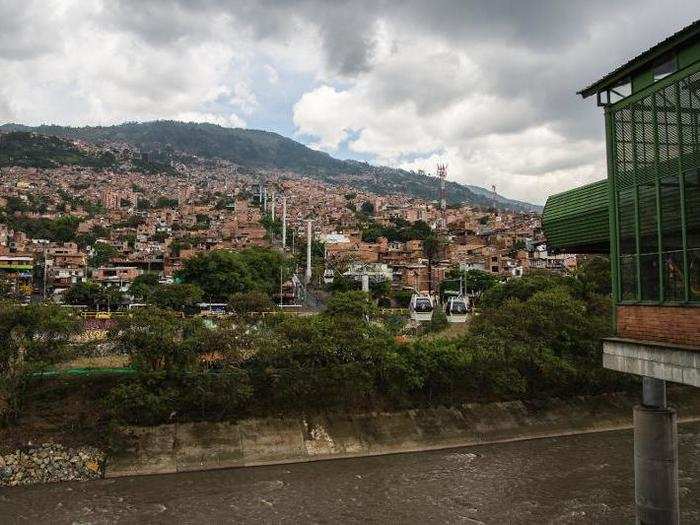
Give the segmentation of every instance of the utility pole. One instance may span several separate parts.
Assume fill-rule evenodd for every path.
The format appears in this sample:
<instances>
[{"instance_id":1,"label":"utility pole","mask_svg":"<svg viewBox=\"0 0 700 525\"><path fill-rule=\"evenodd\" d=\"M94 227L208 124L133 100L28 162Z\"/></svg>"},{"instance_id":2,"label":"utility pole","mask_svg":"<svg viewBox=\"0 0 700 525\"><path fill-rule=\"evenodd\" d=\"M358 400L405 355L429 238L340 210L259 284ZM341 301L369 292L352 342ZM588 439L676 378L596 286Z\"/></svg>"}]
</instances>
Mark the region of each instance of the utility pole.
<instances>
[{"instance_id":1,"label":"utility pole","mask_svg":"<svg viewBox=\"0 0 700 525\"><path fill-rule=\"evenodd\" d=\"M275 220L275 207L276 203L275 198L275 191L273 190L271 194L271 217L273 224Z\"/></svg>"},{"instance_id":2,"label":"utility pole","mask_svg":"<svg viewBox=\"0 0 700 525\"><path fill-rule=\"evenodd\" d=\"M362 291L368 293L369 293L370 289L369 288L369 276L366 272L361 275L362 283Z\"/></svg>"},{"instance_id":3,"label":"utility pole","mask_svg":"<svg viewBox=\"0 0 700 525\"><path fill-rule=\"evenodd\" d=\"M280 301L279 303L280 309L283 305L283 268L284 267L280 266Z\"/></svg>"},{"instance_id":4,"label":"utility pole","mask_svg":"<svg viewBox=\"0 0 700 525\"><path fill-rule=\"evenodd\" d=\"M43 256L44 256L43 279L43 298L44 302L46 300L47 290L47 250L46 245L44 245Z\"/></svg>"},{"instance_id":5,"label":"utility pole","mask_svg":"<svg viewBox=\"0 0 700 525\"><path fill-rule=\"evenodd\" d=\"M311 281L312 273L311 261L312 243L312 220L308 218L307 223L307 253L306 270L305 279L307 284Z\"/></svg>"},{"instance_id":6,"label":"utility pole","mask_svg":"<svg viewBox=\"0 0 700 525\"><path fill-rule=\"evenodd\" d=\"M282 251L285 252L286 250L286 230L287 214L287 210L286 195L283 195L282 200Z\"/></svg>"}]
</instances>

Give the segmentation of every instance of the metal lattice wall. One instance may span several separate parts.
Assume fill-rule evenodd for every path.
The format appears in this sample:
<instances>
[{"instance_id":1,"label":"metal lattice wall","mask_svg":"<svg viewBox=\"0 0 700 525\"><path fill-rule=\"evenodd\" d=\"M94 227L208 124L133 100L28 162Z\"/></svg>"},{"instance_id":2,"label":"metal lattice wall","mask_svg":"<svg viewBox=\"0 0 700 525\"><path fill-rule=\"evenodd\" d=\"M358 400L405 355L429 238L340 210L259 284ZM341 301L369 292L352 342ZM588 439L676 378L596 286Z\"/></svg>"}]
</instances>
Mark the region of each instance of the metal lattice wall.
<instances>
[{"instance_id":1,"label":"metal lattice wall","mask_svg":"<svg viewBox=\"0 0 700 525\"><path fill-rule=\"evenodd\" d=\"M616 266L619 298L621 302L640 303L700 303L700 71L663 82L610 109L610 136L613 158L611 165L614 187L617 248L619 259Z\"/></svg>"}]
</instances>

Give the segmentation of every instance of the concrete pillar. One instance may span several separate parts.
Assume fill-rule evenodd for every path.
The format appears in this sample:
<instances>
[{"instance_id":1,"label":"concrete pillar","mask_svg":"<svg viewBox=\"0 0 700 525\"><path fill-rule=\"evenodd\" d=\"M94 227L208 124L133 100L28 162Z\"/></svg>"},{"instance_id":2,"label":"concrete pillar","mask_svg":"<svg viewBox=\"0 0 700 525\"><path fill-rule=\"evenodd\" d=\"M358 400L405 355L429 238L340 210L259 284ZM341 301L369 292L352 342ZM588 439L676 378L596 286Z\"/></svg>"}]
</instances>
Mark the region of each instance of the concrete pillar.
<instances>
[{"instance_id":1,"label":"concrete pillar","mask_svg":"<svg viewBox=\"0 0 700 525\"><path fill-rule=\"evenodd\" d=\"M307 219L307 259L305 279L307 284L311 281L312 273L311 262L312 240L312 221Z\"/></svg>"},{"instance_id":2,"label":"concrete pillar","mask_svg":"<svg viewBox=\"0 0 700 525\"><path fill-rule=\"evenodd\" d=\"M650 377L643 377L643 405L648 407L661 408L666 408L666 388L665 381Z\"/></svg>"},{"instance_id":3,"label":"concrete pillar","mask_svg":"<svg viewBox=\"0 0 700 525\"><path fill-rule=\"evenodd\" d=\"M665 381L643 377L643 404L634 407L634 454L635 476L635 499L637 523L646 525L657 524L679 524L678 462L677 453L677 415L675 411L666 407Z\"/></svg>"},{"instance_id":4,"label":"concrete pillar","mask_svg":"<svg viewBox=\"0 0 700 525\"><path fill-rule=\"evenodd\" d=\"M286 243L287 211L286 196L283 196L282 199L282 250L286 252Z\"/></svg>"},{"instance_id":5,"label":"concrete pillar","mask_svg":"<svg viewBox=\"0 0 700 525\"><path fill-rule=\"evenodd\" d=\"M370 291L369 286L369 276L368 274L364 274L361 276L362 280L362 291L364 292L368 292Z\"/></svg>"}]
</instances>

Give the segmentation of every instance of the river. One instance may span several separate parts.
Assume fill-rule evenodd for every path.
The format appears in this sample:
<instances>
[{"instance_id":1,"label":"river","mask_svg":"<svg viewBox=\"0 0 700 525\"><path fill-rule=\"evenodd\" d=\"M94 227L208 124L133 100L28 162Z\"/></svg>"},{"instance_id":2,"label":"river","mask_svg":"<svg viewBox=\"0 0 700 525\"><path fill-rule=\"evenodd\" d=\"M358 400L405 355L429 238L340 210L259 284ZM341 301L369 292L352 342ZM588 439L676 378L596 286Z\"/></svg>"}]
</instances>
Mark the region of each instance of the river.
<instances>
[{"instance_id":1,"label":"river","mask_svg":"<svg viewBox=\"0 0 700 525\"><path fill-rule=\"evenodd\" d=\"M614 431L417 453L167 475L147 476L18 488L0 489L0 523L100 524L105 523L361 523L633 523L633 443L631 431ZM700 422L679 425L680 491L683 523L700 523Z\"/></svg>"}]
</instances>

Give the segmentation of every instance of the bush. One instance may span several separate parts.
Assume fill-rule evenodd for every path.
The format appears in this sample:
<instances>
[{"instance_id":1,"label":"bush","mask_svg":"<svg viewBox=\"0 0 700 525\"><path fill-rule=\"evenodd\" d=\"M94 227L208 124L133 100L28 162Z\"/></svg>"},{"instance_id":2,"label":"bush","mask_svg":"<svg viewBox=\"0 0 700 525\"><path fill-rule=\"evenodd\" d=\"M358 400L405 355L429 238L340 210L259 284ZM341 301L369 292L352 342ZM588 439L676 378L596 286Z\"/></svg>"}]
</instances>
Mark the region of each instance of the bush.
<instances>
[{"instance_id":1,"label":"bush","mask_svg":"<svg viewBox=\"0 0 700 525\"><path fill-rule=\"evenodd\" d=\"M231 368L218 373L199 373L168 376L162 373L152 373L142 374L136 379L117 386L111 390L106 400L106 406L112 419L122 423L141 425L157 425L175 421L218 420L240 417L245 411L246 402L252 397L252 391L247 373L239 369Z\"/></svg>"},{"instance_id":2,"label":"bush","mask_svg":"<svg viewBox=\"0 0 700 525\"><path fill-rule=\"evenodd\" d=\"M391 299L388 297L380 297L377 302L377 303L380 308L391 308Z\"/></svg>"},{"instance_id":3,"label":"bush","mask_svg":"<svg viewBox=\"0 0 700 525\"><path fill-rule=\"evenodd\" d=\"M448 324L447 316L440 308L435 309L431 318L430 322L425 325L425 333L434 333L439 332L447 328Z\"/></svg>"},{"instance_id":4,"label":"bush","mask_svg":"<svg viewBox=\"0 0 700 525\"><path fill-rule=\"evenodd\" d=\"M68 310L55 305L33 304L22 306L10 303L0 303L0 423L6 424L17 419L20 413L28 380L31 374L59 361L66 356L70 336L78 331L81 321Z\"/></svg>"},{"instance_id":5,"label":"bush","mask_svg":"<svg viewBox=\"0 0 700 525\"><path fill-rule=\"evenodd\" d=\"M265 312L273 310L275 305L267 294L259 291L246 292L233 294L229 299L229 308L238 315L246 317L252 313Z\"/></svg>"},{"instance_id":6,"label":"bush","mask_svg":"<svg viewBox=\"0 0 700 525\"><path fill-rule=\"evenodd\" d=\"M371 318L376 316L378 311L376 306L366 292L358 291L336 293L331 297L327 303L325 314L334 317L345 316L357 319Z\"/></svg>"},{"instance_id":7,"label":"bush","mask_svg":"<svg viewBox=\"0 0 700 525\"><path fill-rule=\"evenodd\" d=\"M205 329L200 318L186 319L172 311L156 308L140 309L137 316L120 319L119 325L113 332L112 337L115 341L115 350L130 356L132 366L142 372L160 372L179 373L195 369L199 363L198 358L201 352L197 334Z\"/></svg>"},{"instance_id":8,"label":"bush","mask_svg":"<svg viewBox=\"0 0 700 525\"><path fill-rule=\"evenodd\" d=\"M398 307L403 308L408 308L413 294L410 290L399 290L394 293L394 299Z\"/></svg>"},{"instance_id":9,"label":"bush","mask_svg":"<svg viewBox=\"0 0 700 525\"><path fill-rule=\"evenodd\" d=\"M172 415L176 414L178 391L166 384L163 376L153 376L144 376L136 382L126 382L117 386L110 391L106 400L106 406L111 417L118 421L131 424L144 425L156 425L165 423L170 421Z\"/></svg>"}]
</instances>

